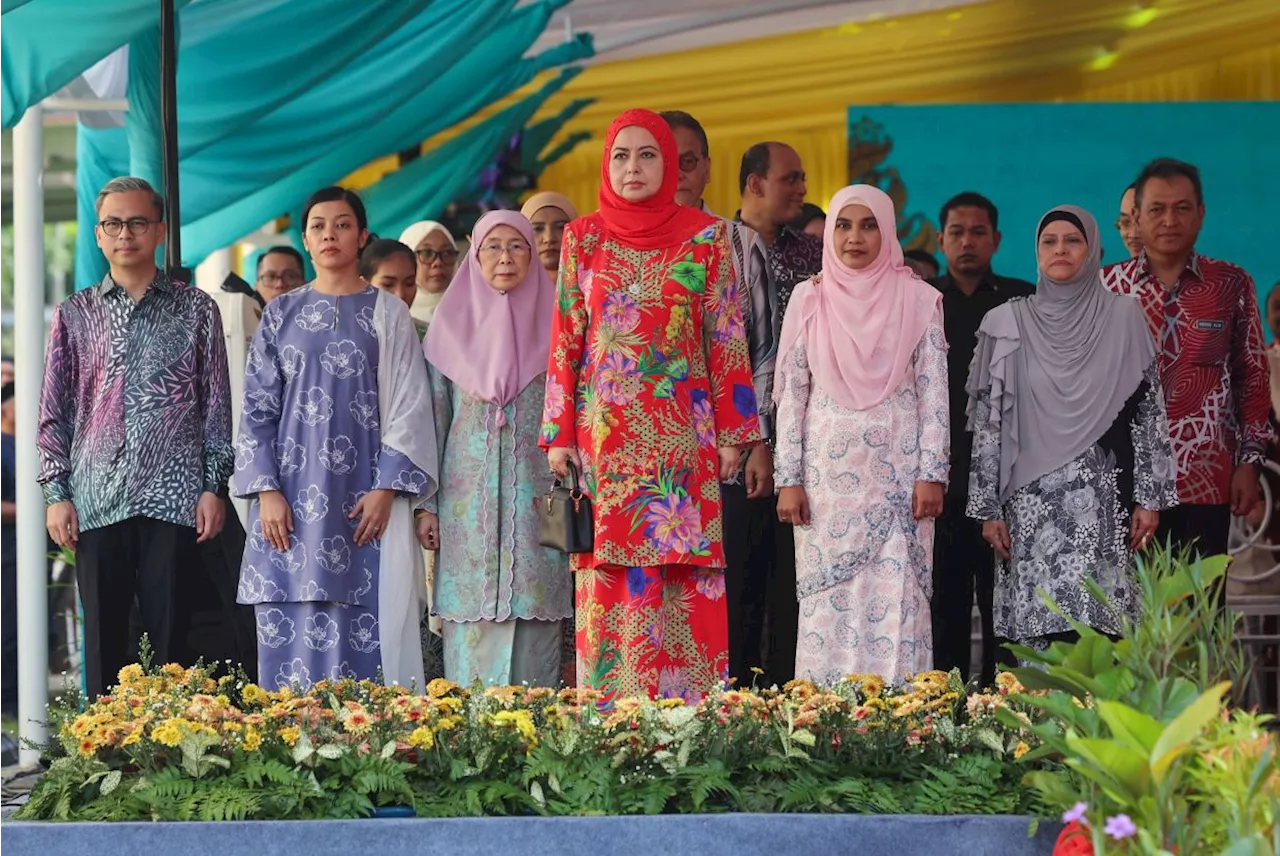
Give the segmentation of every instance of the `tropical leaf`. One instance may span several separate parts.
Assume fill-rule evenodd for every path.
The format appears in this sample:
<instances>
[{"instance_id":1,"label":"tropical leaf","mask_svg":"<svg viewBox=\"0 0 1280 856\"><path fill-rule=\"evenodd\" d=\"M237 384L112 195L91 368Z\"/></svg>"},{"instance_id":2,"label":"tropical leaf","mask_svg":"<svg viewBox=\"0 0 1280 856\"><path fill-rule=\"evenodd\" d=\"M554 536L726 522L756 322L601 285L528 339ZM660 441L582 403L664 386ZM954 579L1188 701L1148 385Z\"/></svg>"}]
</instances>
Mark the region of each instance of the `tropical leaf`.
<instances>
[{"instance_id":1,"label":"tropical leaf","mask_svg":"<svg viewBox=\"0 0 1280 856\"><path fill-rule=\"evenodd\" d=\"M692 261L692 254L688 259L674 264L671 268L668 275L670 279L678 283L687 289L690 293L700 295L705 293L707 276L706 268L704 264Z\"/></svg>"}]
</instances>

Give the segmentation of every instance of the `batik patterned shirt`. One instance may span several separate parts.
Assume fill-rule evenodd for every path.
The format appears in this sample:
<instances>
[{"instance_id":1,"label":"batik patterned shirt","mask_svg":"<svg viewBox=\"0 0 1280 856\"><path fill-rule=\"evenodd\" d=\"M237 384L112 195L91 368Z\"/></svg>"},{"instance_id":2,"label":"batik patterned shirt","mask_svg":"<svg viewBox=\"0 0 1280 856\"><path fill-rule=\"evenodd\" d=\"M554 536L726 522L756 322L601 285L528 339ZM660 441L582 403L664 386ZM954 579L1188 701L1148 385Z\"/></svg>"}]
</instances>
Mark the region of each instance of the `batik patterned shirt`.
<instances>
[{"instance_id":1,"label":"batik patterned shirt","mask_svg":"<svg viewBox=\"0 0 1280 856\"><path fill-rule=\"evenodd\" d=\"M46 505L71 500L76 508L80 530L91 530L141 516L185 526L195 526L195 509L201 492L216 492L225 485L233 465L229 381L223 329L216 303L202 292L159 275L138 303L108 275L99 285L78 292L54 310L41 397L38 443Z\"/></svg>"},{"instance_id":2,"label":"batik patterned shirt","mask_svg":"<svg viewBox=\"0 0 1280 856\"><path fill-rule=\"evenodd\" d=\"M1145 251L1137 257L1105 268L1104 281L1112 291L1137 298L1142 306L1155 341L1177 468L1180 503L1219 505L1229 503L1231 477L1237 464L1262 462L1270 435L1269 373L1253 281L1240 267L1193 253L1175 285L1168 290L1153 276Z\"/></svg>"}]
</instances>

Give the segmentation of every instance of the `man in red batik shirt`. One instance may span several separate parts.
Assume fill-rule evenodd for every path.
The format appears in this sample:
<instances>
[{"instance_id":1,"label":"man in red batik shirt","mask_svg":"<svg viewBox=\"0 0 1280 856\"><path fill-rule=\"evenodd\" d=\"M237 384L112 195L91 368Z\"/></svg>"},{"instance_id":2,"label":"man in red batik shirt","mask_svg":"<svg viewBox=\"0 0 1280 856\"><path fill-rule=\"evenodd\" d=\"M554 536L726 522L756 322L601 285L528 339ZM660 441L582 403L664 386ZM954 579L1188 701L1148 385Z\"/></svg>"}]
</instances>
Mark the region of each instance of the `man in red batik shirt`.
<instances>
[{"instance_id":1,"label":"man in red batik shirt","mask_svg":"<svg viewBox=\"0 0 1280 856\"><path fill-rule=\"evenodd\" d=\"M1269 374L1253 280L1240 267L1200 255L1193 249L1205 214L1200 176L1196 166L1164 157L1145 166L1135 183L1138 224L1145 249L1134 258L1108 267L1103 274L1109 289L1139 299L1156 343L1176 463L1180 505L1161 514L1160 538L1171 538L1176 547L1195 544L1203 556L1227 552L1231 515L1247 516L1259 502L1259 465L1264 458L1269 437Z\"/></svg>"}]
</instances>

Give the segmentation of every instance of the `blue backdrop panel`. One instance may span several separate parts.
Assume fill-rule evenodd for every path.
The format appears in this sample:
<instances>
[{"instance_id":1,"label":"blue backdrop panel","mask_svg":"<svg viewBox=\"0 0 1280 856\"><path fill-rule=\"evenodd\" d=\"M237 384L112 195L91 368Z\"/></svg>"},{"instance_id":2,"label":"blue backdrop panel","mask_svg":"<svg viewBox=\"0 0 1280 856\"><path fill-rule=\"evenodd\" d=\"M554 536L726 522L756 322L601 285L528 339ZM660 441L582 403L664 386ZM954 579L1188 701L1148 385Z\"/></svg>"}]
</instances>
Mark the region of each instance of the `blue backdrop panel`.
<instances>
[{"instance_id":1,"label":"blue backdrop panel","mask_svg":"<svg viewBox=\"0 0 1280 856\"><path fill-rule=\"evenodd\" d=\"M1003 241L993 263L996 272L1035 281L1034 232L1040 215L1058 203L1073 203L1088 209L1099 220L1107 263L1128 257L1115 228L1121 194L1147 161L1164 155L1197 164L1204 183L1206 218L1197 248L1206 255L1234 262L1252 274L1261 298L1280 277L1280 255L1275 250L1274 209L1280 194L1280 164L1277 160L1277 142L1280 138L1280 104L1271 102L1215 102L1211 103L1019 104L851 107L849 111L851 172L871 162L887 184L892 169L905 187L906 199L900 222L917 213L936 225L940 205L957 192L975 189L997 204Z\"/></svg>"}]
</instances>

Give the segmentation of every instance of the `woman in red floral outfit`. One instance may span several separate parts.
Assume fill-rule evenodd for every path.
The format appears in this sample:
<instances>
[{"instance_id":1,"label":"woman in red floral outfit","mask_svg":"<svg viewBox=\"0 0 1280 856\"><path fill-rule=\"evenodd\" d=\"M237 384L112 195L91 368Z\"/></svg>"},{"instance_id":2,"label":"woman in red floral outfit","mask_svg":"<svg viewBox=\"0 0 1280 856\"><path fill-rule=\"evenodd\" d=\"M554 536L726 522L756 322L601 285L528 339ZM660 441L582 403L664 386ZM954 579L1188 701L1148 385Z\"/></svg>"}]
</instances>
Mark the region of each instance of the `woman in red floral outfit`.
<instances>
[{"instance_id":1,"label":"woman in red floral outfit","mask_svg":"<svg viewBox=\"0 0 1280 856\"><path fill-rule=\"evenodd\" d=\"M655 113L633 109L616 118L607 135L598 212L570 223L564 235L549 362L542 438L552 469L564 476L569 459L579 465L594 503L594 553L574 555L579 685L599 691L606 707L615 697L641 693L695 700L727 677L727 624L724 591L720 480L732 477L742 450L758 440L757 407L726 229L719 220L674 202L678 173L676 142L665 122Z\"/></svg>"}]
</instances>

